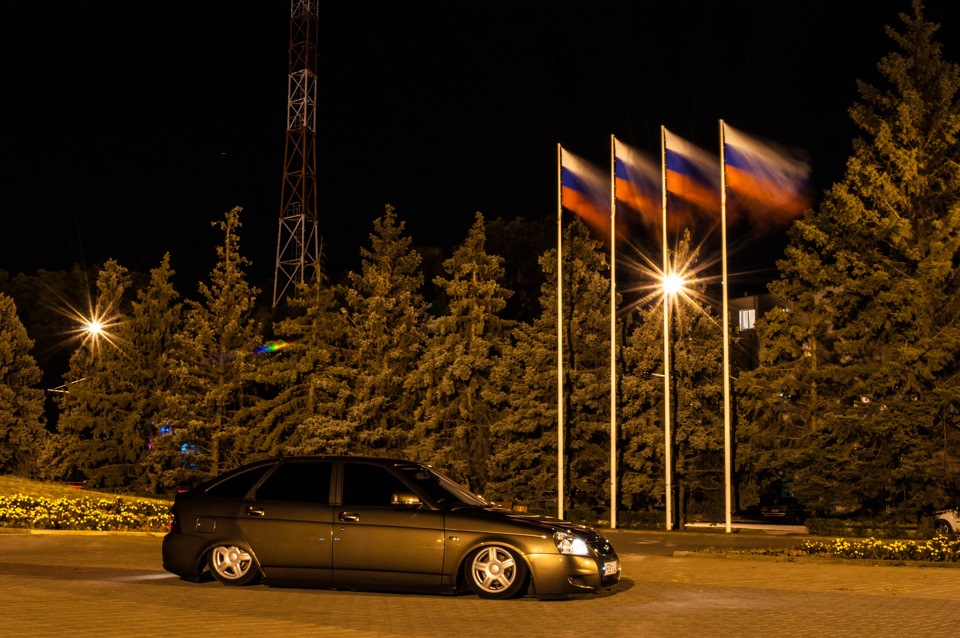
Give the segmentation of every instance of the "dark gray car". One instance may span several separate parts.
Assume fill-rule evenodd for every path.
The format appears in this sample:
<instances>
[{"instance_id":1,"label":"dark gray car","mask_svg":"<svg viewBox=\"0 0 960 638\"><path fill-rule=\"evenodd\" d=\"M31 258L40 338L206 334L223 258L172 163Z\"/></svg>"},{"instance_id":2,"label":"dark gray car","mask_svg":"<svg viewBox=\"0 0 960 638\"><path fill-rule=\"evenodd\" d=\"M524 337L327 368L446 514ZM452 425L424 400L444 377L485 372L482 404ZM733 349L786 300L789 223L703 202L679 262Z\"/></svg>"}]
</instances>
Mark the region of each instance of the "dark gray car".
<instances>
[{"instance_id":1,"label":"dark gray car","mask_svg":"<svg viewBox=\"0 0 960 638\"><path fill-rule=\"evenodd\" d=\"M621 562L608 540L595 530L553 518L515 513L491 504L430 467L402 459L338 456L313 456L272 459L243 466L175 498L171 531L163 538L163 568L186 579L199 580L209 573L225 584L242 585L262 580L267 584L456 593L469 590L484 598L508 598L526 594L548 596L594 592L619 582Z\"/></svg>"}]
</instances>

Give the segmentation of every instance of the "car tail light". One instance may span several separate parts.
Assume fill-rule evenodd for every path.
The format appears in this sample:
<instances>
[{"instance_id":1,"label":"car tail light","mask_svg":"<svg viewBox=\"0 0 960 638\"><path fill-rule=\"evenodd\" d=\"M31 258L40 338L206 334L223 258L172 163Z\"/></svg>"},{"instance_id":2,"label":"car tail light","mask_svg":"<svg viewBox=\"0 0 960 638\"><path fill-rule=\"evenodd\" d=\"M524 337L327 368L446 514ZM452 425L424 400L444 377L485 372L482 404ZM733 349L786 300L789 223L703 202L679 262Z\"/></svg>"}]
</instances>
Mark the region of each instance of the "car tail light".
<instances>
[{"instance_id":1,"label":"car tail light","mask_svg":"<svg viewBox=\"0 0 960 638\"><path fill-rule=\"evenodd\" d=\"M174 508L171 508L170 511L169 532L174 533L180 533L180 526L179 519Z\"/></svg>"}]
</instances>

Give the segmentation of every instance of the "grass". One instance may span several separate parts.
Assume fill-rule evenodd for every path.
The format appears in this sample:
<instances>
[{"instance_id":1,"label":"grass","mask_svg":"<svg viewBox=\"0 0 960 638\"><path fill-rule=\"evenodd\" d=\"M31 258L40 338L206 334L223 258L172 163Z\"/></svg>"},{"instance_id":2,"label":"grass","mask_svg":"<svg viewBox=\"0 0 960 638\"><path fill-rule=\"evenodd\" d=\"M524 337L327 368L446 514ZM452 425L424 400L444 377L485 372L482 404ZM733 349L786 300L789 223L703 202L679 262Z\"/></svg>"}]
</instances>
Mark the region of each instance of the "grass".
<instances>
[{"instance_id":1,"label":"grass","mask_svg":"<svg viewBox=\"0 0 960 638\"><path fill-rule=\"evenodd\" d=\"M65 483L40 481L9 475L0 475L0 496L13 496L19 494L28 496L53 500L89 498L94 499L113 499L118 496L134 498L138 500L152 501L169 503L171 499L160 497L144 497L137 495L130 495L101 491L75 488Z\"/></svg>"}]
</instances>

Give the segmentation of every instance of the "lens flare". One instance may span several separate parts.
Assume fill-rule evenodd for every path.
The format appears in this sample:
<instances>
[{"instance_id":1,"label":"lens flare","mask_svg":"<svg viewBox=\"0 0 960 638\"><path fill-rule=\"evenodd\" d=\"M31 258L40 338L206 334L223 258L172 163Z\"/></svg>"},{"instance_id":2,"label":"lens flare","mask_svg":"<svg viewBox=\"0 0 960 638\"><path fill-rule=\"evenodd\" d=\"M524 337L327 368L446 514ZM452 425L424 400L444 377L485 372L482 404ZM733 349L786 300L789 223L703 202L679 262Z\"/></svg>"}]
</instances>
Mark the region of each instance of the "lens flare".
<instances>
[{"instance_id":1,"label":"lens flare","mask_svg":"<svg viewBox=\"0 0 960 638\"><path fill-rule=\"evenodd\" d=\"M264 345L259 347L254 350L255 354L263 354L275 352L290 345L288 342L283 341L279 341Z\"/></svg>"},{"instance_id":2,"label":"lens flare","mask_svg":"<svg viewBox=\"0 0 960 638\"><path fill-rule=\"evenodd\" d=\"M102 342L107 343L112 346L119 349L117 338L113 331L121 322L117 319L110 317L107 312L99 309L91 310L89 316L85 316L71 308L81 326L72 332L80 338L82 344L89 347L93 350L98 350Z\"/></svg>"},{"instance_id":3,"label":"lens flare","mask_svg":"<svg viewBox=\"0 0 960 638\"><path fill-rule=\"evenodd\" d=\"M678 294L680 292L684 289L686 282L682 274L674 273L663 277L662 284L665 294L672 295Z\"/></svg>"}]
</instances>

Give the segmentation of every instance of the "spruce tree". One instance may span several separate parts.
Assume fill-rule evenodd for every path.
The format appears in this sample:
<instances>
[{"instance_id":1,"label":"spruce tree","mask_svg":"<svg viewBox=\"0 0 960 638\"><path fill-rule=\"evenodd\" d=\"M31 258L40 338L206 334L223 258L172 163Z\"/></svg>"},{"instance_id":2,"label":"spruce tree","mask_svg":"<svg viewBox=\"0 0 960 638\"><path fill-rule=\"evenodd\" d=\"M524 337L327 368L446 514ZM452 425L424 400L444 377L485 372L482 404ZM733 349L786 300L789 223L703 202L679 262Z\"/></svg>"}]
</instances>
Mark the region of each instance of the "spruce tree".
<instances>
[{"instance_id":1,"label":"spruce tree","mask_svg":"<svg viewBox=\"0 0 960 638\"><path fill-rule=\"evenodd\" d=\"M261 341L261 330L253 315L257 290L248 283L244 269L250 263L240 252L240 208L236 207L225 214L224 220L212 223L223 232L223 244L217 247L218 261L210 275L210 284L201 282L199 286L200 301L188 300L183 329L174 339L175 347L169 359L175 385L163 419L170 424L174 443L189 457L183 461L183 477L188 480L197 475L215 475L238 465L246 460L236 442L242 434L241 410L254 401L247 393L256 351Z\"/></svg>"},{"instance_id":2,"label":"spruce tree","mask_svg":"<svg viewBox=\"0 0 960 638\"><path fill-rule=\"evenodd\" d=\"M412 239L403 233L405 225L399 220L393 207L387 206L384 216L375 220L370 247L361 248L361 272L349 272L349 283L344 287L342 312L346 321L346 334L343 361L332 369L326 379L335 395L320 411L297 428L292 440L293 450L299 453L312 452L399 455L406 450L418 397L404 388L408 377L417 366L425 341L426 308L421 292L423 277L420 269L421 257L412 247Z\"/></svg>"},{"instance_id":3,"label":"spruce tree","mask_svg":"<svg viewBox=\"0 0 960 638\"><path fill-rule=\"evenodd\" d=\"M287 303L292 314L277 323L274 328L276 338L259 350L259 364L255 370L255 381L262 389L261 400L251 406L245 438L245 446L250 455L280 455L286 453L311 453L321 451L349 452L349 444L331 448L325 437L329 423L345 413L342 400L348 389L345 383L347 372L344 353L347 321L341 307L336 287L331 285L317 264L317 274L308 281L299 284ZM325 440L322 444L315 436Z\"/></svg>"},{"instance_id":4,"label":"spruce tree","mask_svg":"<svg viewBox=\"0 0 960 638\"><path fill-rule=\"evenodd\" d=\"M172 282L174 272L170 264L170 255L166 254L159 265L151 270L148 284L137 292L136 300L132 304L129 321L122 326L122 334L129 347L124 376L135 392L129 412L124 419L127 428L142 429L148 437L148 448L140 456L135 479L132 483L142 490L153 494L160 488L176 488L175 475L182 460L180 450L170 445L170 426L164 419L174 382L170 369L169 360L175 337L182 326L182 304Z\"/></svg>"},{"instance_id":5,"label":"spruce tree","mask_svg":"<svg viewBox=\"0 0 960 638\"><path fill-rule=\"evenodd\" d=\"M491 447L491 423L496 417L496 406L491 404L487 391L492 371L507 341L509 324L500 318L510 294L500 283L503 276L502 258L485 252L486 235L483 217L478 213L465 241L443 265L447 277L439 276L433 281L446 297L448 314L434 319L429 324L430 338L417 370L411 375L409 387L424 398L416 412L417 420L408 455L439 467L475 491L482 492L487 481L486 466Z\"/></svg>"},{"instance_id":6,"label":"spruce tree","mask_svg":"<svg viewBox=\"0 0 960 638\"><path fill-rule=\"evenodd\" d=\"M827 511L858 509L869 515L919 512L941 503L960 486L957 460L958 355L960 351L958 248L960 244L960 184L957 139L960 123L957 96L960 80L957 64L944 61L934 36L938 27L924 18L921 2L914 0L911 14L901 14L903 30L886 29L898 48L878 63L886 87L858 82L861 99L849 113L864 135L855 140L843 180L827 191L821 205L793 226L785 258L779 262L780 278L769 287L784 307L757 322L762 345L761 367L743 381L745 415L738 436L750 443L741 449L744 469L758 476L774 474L794 481L796 494L813 507Z\"/></svg>"},{"instance_id":7,"label":"spruce tree","mask_svg":"<svg viewBox=\"0 0 960 638\"><path fill-rule=\"evenodd\" d=\"M33 344L19 318L13 299L0 292L0 472L25 476L35 476L38 469L37 465L38 455L46 437L45 422L43 411L43 390L36 387L41 378L41 372L30 353Z\"/></svg>"},{"instance_id":8,"label":"spruce tree","mask_svg":"<svg viewBox=\"0 0 960 638\"><path fill-rule=\"evenodd\" d=\"M97 278L97 300L85 327L76 330L81 343L72 356L66 378L65 391L59 398L61 413L58 420L58 429L45 464L47 472L59 478L86 479L91 487L116 487L125 485L134 474L136 464L147 447L149 435L137 424L123 423L137 397L127 375L122 374L129 356L129 345L121 335L121 328L129 316L125 297L130 285L130 277L126 268L111 259L104 266Z\"/></svg>"},{"instance_id":9,"label":"spruce tree","mask_svg":"<svg viewBox=\"0 0 960 638\"><path fill-rule=\"evenodd\" d=\"M564 373L565 503L572 516L592 517L608 506L609 478L609 269L601 245L578 219L573 221L563 232L564 327ZM491 387L502 407L501 417L491 427L494 443L489 464L489 491L492 498L516 500L545 511L556 508L557 481L557 371L556 348L557 295L556 248L541 255L540 264L545 276L541 297L541 315L530 324L520 324L513 333L512 342L493 376L496 383Z\"/></svg>"},{"instance_id":10,"label":"spruce tree","mask_svg":"<svg viewBox=\"0 0 960 638\"><path fill-rule=\"evenodd\" d=\"M694 275L699 269L699 250L691 247L689 232L685 232L673 253L673 263L686 264L686 268L694 277L686 283L685 290L669 297L671 331L667 341L671 355L671 433L673 490L678 522L682 526L691 508L719 517L723 507L723 443L722 334L713 304L706 296L706 286ZM639 309L636 325L628 336L623 355L625 369L622 387L623 402L620 415L620 447L621 501L631 510L659 509L665 506L664 424L663 333L663 297L658 295L658 302Z\"/></svg>"}]
</instances>

